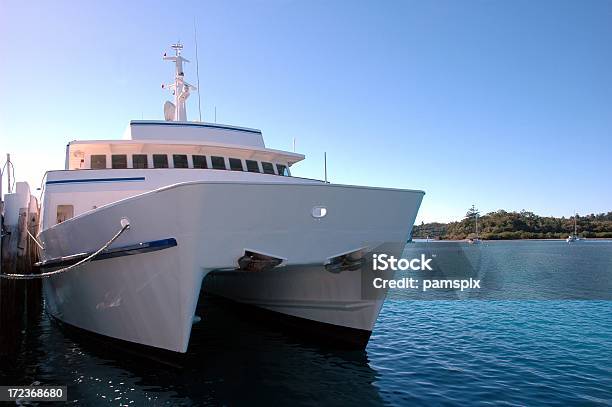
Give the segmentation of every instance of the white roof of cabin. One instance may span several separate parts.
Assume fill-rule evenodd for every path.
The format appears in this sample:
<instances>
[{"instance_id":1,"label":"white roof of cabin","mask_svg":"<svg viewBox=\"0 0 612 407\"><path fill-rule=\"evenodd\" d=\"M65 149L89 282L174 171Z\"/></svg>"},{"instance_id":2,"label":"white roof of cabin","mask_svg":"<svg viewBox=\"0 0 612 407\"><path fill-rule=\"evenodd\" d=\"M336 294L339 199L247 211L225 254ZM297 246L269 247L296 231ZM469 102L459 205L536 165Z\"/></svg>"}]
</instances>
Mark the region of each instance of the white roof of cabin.
<instances>
[{"instance_id":1,"label":"white roof of cabin","mask_svg":"<svg viewBox=\"0 0 612 407\"><path fill-rule=\"evenodd\" d=\"M260 130L248 128L211 123L197 122L187 122L144 120L131 120L124 133L124 139L131 140L171 140L207 142L213 142L227 144L265 148L263 137Z\"/></svg>"}]
</instances>

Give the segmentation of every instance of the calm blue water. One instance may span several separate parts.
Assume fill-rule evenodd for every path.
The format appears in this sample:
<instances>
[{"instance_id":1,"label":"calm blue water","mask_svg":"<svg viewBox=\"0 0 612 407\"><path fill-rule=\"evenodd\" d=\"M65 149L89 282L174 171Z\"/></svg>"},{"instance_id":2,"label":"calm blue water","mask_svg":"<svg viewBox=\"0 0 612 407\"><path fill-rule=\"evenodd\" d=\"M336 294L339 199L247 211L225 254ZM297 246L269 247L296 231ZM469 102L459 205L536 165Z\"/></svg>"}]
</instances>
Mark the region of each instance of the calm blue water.
<instances>
[{"instance_id":1,"label":"calm blue water","mask_svg":"<svg viewBox=\"0 0 612 407\"><path fill-rule=\"evenodd\" d=\"M603 300L458 300L403 300L402 292L393 292L385 305L366 351L339 351L304 342L271 325L246 318L237 310L224 308L214 302L201 304L199 314L205 317L194 329L187 367L177 368L131 356L67 333L44 315L29 325L19 353L12 364L2 366L3 383L28 384L32 382L68 384L71 403L82 405L176 405L268 403L314 405L326 404L413 405L505 404L510 405L612 405L612 302ZM543 276L565 276L552 284L557 292L572 275L591 284L593 279L608 288L612 277L612 243L588 242L581 249L558 242L496 242L477 249L488 253L482 256L478 268L486 267L486 276L496 283L496 290L509 290L519 296L522 286L533 298L538 288L550 290ZM569 284L569 299L580 284Z\"/></svg>"}]
</instances>

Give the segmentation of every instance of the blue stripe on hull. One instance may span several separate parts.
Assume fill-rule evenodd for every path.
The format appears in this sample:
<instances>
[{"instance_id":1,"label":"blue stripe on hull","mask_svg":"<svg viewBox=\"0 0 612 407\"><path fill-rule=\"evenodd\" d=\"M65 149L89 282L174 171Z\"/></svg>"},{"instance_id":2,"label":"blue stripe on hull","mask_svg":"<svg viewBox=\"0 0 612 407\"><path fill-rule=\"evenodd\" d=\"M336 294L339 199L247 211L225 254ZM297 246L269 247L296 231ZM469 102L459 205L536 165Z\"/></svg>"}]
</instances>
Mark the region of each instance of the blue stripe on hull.
<instances>
[{"instance_id":1,"label":"blue stripe on hull","mask_svg":"<svg viewBox=\"0 0 612 407\"><path fill-rule=\"evenodd\" d=\"M46 185L60 184L79 183L86 183L109 182L144 181L146 177L123 177L119 178L100 178L78 179L61 180L47 181Z\"/></svg>"},{"instance_id":2,"label":"blue stripe on hull","mask_svg":"<svg viewBox=\"0 0 612 407\"><path fill-rule=\"evenodd\" d=\"M133 255L157 251L177 246L177 242L175 238L168 238L159 240L135 244L106 250L90 261L97 261L106 259ZM91 255L93 252L88 253L81 253L50 259L37 263L36 265L42 268L53 268L64 267L75 263Z\"/></svg>"}]
</instances>

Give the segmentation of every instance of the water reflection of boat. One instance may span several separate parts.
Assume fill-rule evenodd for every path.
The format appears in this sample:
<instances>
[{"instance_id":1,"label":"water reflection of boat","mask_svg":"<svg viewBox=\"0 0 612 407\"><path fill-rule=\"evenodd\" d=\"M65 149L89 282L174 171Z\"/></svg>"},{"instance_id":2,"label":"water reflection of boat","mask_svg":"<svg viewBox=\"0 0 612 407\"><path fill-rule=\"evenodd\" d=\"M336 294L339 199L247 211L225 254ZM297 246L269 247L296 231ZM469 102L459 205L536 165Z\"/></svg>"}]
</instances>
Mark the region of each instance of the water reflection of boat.
<instances>
[{"instance_id":1,"label":"water reflection of boat","mask_svg":"<svg viewBox=\"0 0 612 407\"><path fill-rule=\"evenodd\" d=\"M192 330L193 344L185 354L155 350L156 357L164 359L151 360L149 350L134 346L128 353L124 342L113 342L80 330L53 330L53 334L61 332L67 334L65 341L54 340L53 344L65 344L80 351L70 352L59 348L52 351L66 355L71 366L66 373L75 366L82 369L85 362L95 357L101 362L85 365L88 370L81 385L74 388L82 405L98 400L103 396L116 396L115 391L120 389L123 404L146 405L150 404L189 405L195 404L230 405L248 404L252 402L290 404L297 394L317 394L320 404L333 404L339 393L329 390L329 386L342 390L342 402L377 406L384 404L377 387L373 384L377 378L377 372L370 367L367 353L362 350L352 351L340 350L301 340L303 336L278 325L278 318L268 316L257 308L241 306L229 301L202 295L196 313L203 316L203 321L194 325ZM122 378L123 386L114 379L112 384L90 381L90 377ZM136 391L122 391L125 386ZM269 380L274 377L282 380Z\"/></svg>"}]
</instances>

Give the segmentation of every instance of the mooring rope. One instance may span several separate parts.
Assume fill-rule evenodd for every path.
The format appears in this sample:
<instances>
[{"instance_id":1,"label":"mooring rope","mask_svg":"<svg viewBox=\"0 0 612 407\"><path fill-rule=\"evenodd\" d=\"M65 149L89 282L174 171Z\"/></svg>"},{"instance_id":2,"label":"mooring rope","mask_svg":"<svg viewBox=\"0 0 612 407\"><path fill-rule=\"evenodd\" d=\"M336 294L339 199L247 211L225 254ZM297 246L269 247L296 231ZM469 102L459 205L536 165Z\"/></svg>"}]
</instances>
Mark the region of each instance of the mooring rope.
<instances>
[{"instance_id":1,"label":"mooring rope","mask_svg":"<svg viewBox=\"0 0 612 407\"><path fill-rule=\"evenodd\" d=\"M26 231L28 235L36 244L41 250L45 250L42 244L38 241L36 237L33 236L27 228L26 227Z\"/></svg>"},{"instance_id":2,"label":"mooring rope","mask_svg":"<svg viewBox=\"0 0 612 407\"><path fill-rule=\"evenodd\" d=\"M128 229L130 228L130 223L124 217L121 222L122 227L108 242L95 252L84 259L70 266L49 272L38 274L0 274L0 278L11 279L27 280L41 278L46 278L66 272L76 268L90 261L104 251L115 241Z\"/></svg>"}]
</instances>

